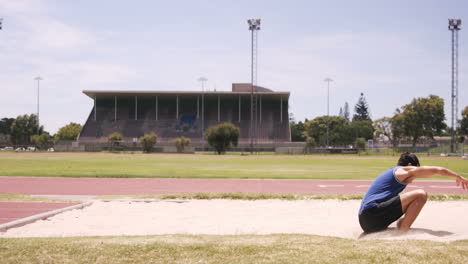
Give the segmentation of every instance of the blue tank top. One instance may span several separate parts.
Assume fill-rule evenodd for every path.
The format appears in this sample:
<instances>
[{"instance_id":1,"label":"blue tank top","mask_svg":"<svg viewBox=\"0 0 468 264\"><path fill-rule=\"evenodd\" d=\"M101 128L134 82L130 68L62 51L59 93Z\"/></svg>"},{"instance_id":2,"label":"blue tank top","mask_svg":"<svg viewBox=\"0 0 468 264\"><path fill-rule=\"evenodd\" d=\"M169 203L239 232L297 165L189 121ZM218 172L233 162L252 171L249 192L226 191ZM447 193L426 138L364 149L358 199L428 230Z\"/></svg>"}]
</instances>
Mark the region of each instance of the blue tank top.
<instances>
[{"instance_id":1,"label":"blue tank top","mask_svg":"<svg viewBox=\"0 0 468 264\"><path fill-rule=\"evenodd\" d=\"M367 193L362 201L359 213L360 214L365 210L376 206L380 203L388 200L394 197L398 194L405 189L406 185L400 182L395 175L395 170L402 166L395 166L384 172L376 178L369 188Z\"/></svg>"}]
</instances>

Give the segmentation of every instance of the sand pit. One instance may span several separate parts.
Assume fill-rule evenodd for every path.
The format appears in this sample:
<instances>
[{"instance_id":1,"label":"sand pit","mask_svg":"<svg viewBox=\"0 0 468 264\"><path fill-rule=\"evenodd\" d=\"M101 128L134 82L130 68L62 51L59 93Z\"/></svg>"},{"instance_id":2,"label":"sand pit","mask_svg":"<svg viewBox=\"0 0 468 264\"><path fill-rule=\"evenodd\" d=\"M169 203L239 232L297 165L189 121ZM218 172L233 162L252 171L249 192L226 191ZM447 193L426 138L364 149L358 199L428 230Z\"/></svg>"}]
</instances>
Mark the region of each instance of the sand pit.
<instances>
[{"instance_id":1,"label":"sand pit","mask_svg":"<svg viewBox=\"0 0 468 264\"><path fill-rule=\"evenodd\" d=\"M50 237L95 236L148 235L173 234L214 234L219 235L295 233L358 239L362 233L356 216L361 201L315 200L299 200L295 201L275 200L242 201L236 200L168 200L142 201L121 200L108 202L96 200L93 205L80 210L69 211L53 217L0 233L0 237ZM396 234L394 223L388 231L363 236L361 239L416 239L440 241L448 241L468 239L468 229L464 223L468 223L468 201L434 202L430 201L426 205L411 231L403 235Z\"/></svg>"}]
</instances>

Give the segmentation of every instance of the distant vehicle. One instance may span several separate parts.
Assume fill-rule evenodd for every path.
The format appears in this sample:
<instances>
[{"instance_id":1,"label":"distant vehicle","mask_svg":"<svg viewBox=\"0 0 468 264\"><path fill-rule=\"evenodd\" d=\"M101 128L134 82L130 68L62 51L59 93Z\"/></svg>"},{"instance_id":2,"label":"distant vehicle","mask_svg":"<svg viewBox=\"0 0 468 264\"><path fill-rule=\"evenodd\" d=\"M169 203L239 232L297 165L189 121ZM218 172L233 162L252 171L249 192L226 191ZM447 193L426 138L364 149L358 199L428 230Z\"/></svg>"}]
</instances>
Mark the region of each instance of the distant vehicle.
<instances>
[{"instance_id":1,"label":"distant vehicle","mask_svg":"<svg viewBox=\"0 0 468 264\"><path fill-rule=\"evenodd\" d=\"M25 148L21 147L19 147L14 150L16 151L25 151Z\"/></svg>"},{"instance_id":2,"label":"distant vehicle","mask_svg":"<svg viewBox=\"0 0 468 264\"><path fill-rule=\"evenodd\" d=\"M48 150L46 151L50 152L54 152L55 151L54 148L48 148Z\"/></svg>"},{"instance_id":3,"label":"distant vehicle","mask_svg":"<svg viewBox=\"0 0 468 264\"><path fill-rule=\"evenodd\" d=\"M28 146L27 151L36 151L36 148L34 147L29 147Z\"/></svg>"}]
</instances>

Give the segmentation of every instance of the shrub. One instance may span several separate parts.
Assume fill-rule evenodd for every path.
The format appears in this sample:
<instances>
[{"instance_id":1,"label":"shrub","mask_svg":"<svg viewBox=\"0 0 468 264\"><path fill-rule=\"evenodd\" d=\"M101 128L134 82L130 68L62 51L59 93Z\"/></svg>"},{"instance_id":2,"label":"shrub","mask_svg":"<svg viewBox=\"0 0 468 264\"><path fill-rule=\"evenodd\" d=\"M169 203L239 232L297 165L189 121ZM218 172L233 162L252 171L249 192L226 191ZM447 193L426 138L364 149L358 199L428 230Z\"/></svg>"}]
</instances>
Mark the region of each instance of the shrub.
<instances>
[{"instance_id":1,"label":"shrub","mask_svg":"<svg viewBox=\"0 0 468 264\"><path fill-rule=\"evenodd\" d=\"M48 146L52 144L52 137L47 133L43 133L40 135L35 135L31 136L31 140L30 138L31 144L32 144L36 147L42 148L46 148Z\"/></svg>"},{"instance_id":2,"label":"shrub","mask_svg":"<svg viewBox=\"0 0 468 264\"><path fill-rule=\"evenodd\" d=\"M355 144L357 149L360 150L365 150L366 148L366 139L362 137L358 138L357 137Z\"/></svg>"},{"instance_id":3,"label":"shrub","mask_svg":"<svg viewBox=\"0 0 468 264\"><path fill-rule=\"evenodd\" d=\"M118 132L114 132L108 136L108 140L111 144L111 149L113 150L115 146L119 146L119 144L122 140L123 139L123 135L122 134Z\"/></svg>"},{"instance_id":4,"label":"shrub","mask_svg":"<svg viewBox=\"0 0 468 264\"><path fill-rule=\"evenodd\" d=\"M139 140L143 147L144 152L148 152L147 153L152 151L153 147L157 142L157 134L153 133L148 133L150 134L145 134L145 135L139 138Z\"/></svg>"},{"instance_id":5,"label":"shrub","mask_svg":"<svg viewBox=\"0 0 468 264\"><path fill-rule=\"evenodd\" d=\"M210 146L212 146L216 151L219 154L225 153L226 150L231 147L231 145L237 146L240 133L240 129L234 125L230 123L224 123L208 128L204 136Z\"/></svg>"},{"instance_id":6,"label":"shrub","mask_svg":"<svg viewBox=\"0 0 468 264\"><path fill-rule=\"evenodd\" d=\"M316 145L315 139L312 137L307 137L306 142L304 149L305 154L306 153L310 153L310 152Z\"/></svg>"},{"instance_id":7,"label":"shrub","mask_svg":"<svg viewBox=\"0 0 468 264\"><path fill-rule=\"evenodd\" d=\"M176 145L177 152L184 152L185 147L187 147L191 142L191 140L190 139L183 136L182 137L176 138L174 141L175 147Z\"/></svg>"}]
</instances>

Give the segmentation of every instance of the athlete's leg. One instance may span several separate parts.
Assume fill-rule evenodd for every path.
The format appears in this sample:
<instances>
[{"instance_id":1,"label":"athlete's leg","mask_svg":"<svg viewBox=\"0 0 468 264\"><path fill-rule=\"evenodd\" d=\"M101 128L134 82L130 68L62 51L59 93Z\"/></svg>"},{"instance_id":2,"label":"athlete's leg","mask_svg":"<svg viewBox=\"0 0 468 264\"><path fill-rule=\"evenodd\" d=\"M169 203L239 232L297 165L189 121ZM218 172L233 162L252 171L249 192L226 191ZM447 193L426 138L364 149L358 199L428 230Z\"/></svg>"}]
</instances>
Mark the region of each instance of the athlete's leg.
<instances>
[{"instance_id":1,"label":"athlete's leg","mask_svg":"<svg viewBox=\"0 0 468 264\"><path fill-rule=\"evenodd\" d=\"M400 198L402 206L402 210L404 215L398 222L397 225L400 231L403 232L407 232L419 214L421 210L425 204L428 196L426 192L421 189L411 191L404 193L400 194Z\"/></svg>"}]
</instances>

